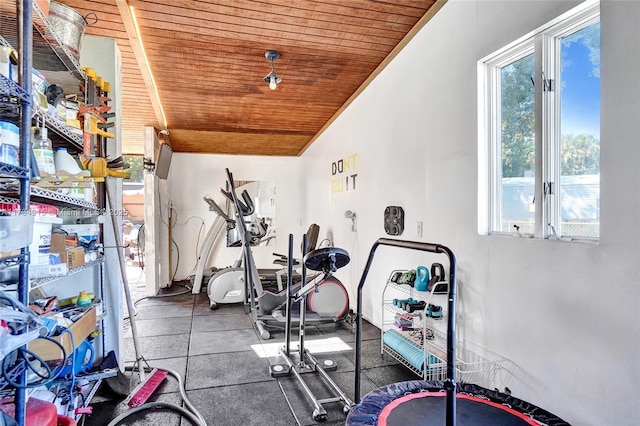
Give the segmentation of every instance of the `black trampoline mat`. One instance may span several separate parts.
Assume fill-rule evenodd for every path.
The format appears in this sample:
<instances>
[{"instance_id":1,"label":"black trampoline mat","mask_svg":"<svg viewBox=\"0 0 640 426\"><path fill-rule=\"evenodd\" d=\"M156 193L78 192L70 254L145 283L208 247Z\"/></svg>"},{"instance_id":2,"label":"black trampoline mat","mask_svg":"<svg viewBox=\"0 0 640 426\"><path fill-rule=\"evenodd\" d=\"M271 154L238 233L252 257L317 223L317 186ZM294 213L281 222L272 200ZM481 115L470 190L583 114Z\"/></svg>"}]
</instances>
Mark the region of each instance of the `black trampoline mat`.
<instances>
[{"instance_id":1,"label":"black trampoline mat","mask_svg":"<svg viewBox=\"0 0 640 426\"><path fill-rule=\"evenodd\" d=\"M381 426L441 426L446 424L446 398L444 393L425 393L412 394L396 399L382 410L378 423ZM458 394L456 400L456 420L458 426L516 426L537 425L537 423L520 413L508 407L496 404L486 400L466 395Z\"/></svg>"}]
</instances>

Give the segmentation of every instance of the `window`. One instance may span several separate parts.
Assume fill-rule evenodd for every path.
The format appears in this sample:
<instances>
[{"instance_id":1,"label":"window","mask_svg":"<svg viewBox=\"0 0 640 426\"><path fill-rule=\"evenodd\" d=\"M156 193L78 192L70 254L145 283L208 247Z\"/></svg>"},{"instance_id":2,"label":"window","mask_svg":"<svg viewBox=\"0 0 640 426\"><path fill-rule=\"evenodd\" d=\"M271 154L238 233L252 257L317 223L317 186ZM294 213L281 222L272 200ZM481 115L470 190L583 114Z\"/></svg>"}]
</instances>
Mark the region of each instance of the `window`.
<instances>
[{"instance_id":1,"label":"window","mask_svg":"<svg viewBox=\"0 0 640 426\"><path fill-rule=\"evenodd\" d=\"M144 183L144 177L143 156L139 155L123 155L123 159L125 163L129 165L129 167L126 171L130 173L130 178L124 181L126 183Z\"/></svg>"},{"instance_id":2,"label":"window","mask_svg":"<svg viewBox=\"0 0 640 426\"><path fill-rule=\"evenodd\" d=\"M598 3L587 2L540 29L482 60L479 64L480 110L480 182L480 233L509 233L540 238L571 239L595 239L599 238L600 122L600 28Z\"/></svg>"}]
</instances>

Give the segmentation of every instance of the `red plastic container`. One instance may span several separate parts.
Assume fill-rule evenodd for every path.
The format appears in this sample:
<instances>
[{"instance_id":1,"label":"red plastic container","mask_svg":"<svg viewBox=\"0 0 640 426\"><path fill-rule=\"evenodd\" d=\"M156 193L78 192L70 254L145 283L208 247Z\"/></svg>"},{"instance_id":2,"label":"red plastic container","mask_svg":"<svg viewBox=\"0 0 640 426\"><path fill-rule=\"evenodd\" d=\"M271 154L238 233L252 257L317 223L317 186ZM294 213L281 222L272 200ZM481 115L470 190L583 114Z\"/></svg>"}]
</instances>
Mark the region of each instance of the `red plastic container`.
<instances>
[{"instance_id":1,"label":"red plastic container","mask_svg":"<svg viewBox=\"0 0 640 426\"><path fill-rule=\"evenodd\" d=\"M26 413L25 426L76 426L76 423L74 419L64 416L58 415L56 407L53 403L41 400L32 397L28 399L26 406ZM15 417L15 408L14 404L4 404L4 400L0 406L1 410L12 417Z\"/></svg>"},{"instance_id":2,"label":"red plastic container","mask_svg":"<svg viewBox=\"0 0 640 426\"><path fill-rule=\"evenodd\" d=\"M35 215L52 215L57 216L59 211L57 207L48 205L36 204L30 204L30 211ZM3 211L11 213L18 213L20 210L20 205L15 203L0 203L0 211Z\"/></svg>"}]
</instances>

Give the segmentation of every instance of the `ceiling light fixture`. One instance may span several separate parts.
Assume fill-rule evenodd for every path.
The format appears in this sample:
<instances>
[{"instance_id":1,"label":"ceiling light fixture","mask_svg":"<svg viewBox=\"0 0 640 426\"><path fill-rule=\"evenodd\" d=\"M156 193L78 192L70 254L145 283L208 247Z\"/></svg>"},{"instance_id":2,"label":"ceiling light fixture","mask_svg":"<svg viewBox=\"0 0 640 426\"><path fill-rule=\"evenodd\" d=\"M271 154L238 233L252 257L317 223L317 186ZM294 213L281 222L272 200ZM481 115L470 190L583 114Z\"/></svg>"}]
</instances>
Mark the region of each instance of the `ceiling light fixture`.
<instances>
[{"instance_id":1,"label":"ceiling light fixture","mask_svg":"<svg viewBox=\"0 0 640 426\"><path fill-rule=\"evenodd\" d=\"M276 73L274 69L274 61L278 59L280 56L279 52L274 50L268 50L265 54L266 59L271 62L271 72L265 76L263 80L268 83L271 90L276 90L277 86L282 80Z\"/></svg>"}]
</instances>

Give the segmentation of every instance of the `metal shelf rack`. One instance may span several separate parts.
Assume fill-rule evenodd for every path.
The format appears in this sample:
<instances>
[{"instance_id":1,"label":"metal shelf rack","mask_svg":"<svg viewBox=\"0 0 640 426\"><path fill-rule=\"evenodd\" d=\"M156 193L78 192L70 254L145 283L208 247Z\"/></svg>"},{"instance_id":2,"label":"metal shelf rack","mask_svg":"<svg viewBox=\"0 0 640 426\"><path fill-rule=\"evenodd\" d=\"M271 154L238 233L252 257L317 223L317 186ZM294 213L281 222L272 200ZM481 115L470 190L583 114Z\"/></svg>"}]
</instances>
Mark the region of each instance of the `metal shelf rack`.
<instances>
[{"instance_id":1,"label":"metal shelf rack","mask_svg":"<svg viewBox=\"0 0 640 426\"><path fill-rule=\"evenodd\" d=\"M25 179L29 178L29 170L21 167L8 164L0 162L0 177L4 178Z\"/></svg>"},{"instance_id":2,"label":"metal shelf rack","mask_svg":"<svg viewBox=\"0 0 640 426\"><path fill-rule=\"evenodd\" d=\"M34 118L41 120L43 120L47 128L54 131L62 140L60 142L65 142L77 149L82 150L83 143L82 140L82 136L75 132L75 129L67 125L59 119L48 114L39 109L34 112Z\"/></svg>"},{"instance_id":3,"label":"metal shelf rack","mask_svg":"<svg viewBox=\"0 0 640 426\"><path fill-rule=\"evenodd\" d=\"M81 81L86 81L86 76L76 59L61 41L36 3L32 3L33 16L32 46L33 58L33 68L43 71L59 72L61 71L68 72L68 80L76 82ZM37 108L33 108L33 118L44 120L46 127L54 132L58 137L55 142L77 149L82 150L82 137L73 128L68 126L62 121ZM0 27L4 33L0 38L0 44L10 47L17 46L18 40L16 36L18 32L18 24L16 19L9 11L7 6L3 5L0 9ZM4 83L13 90L6 94L28 100L31 96L14 83L0 75L0 94L5 92L1 89ZM0 103L0 107L15 107L15 102L11 101Z\"/></svg>"},{"instance_id":4,"label":"metal shelf rack","mask_svg":"<svg viewBox=\"0 0 640 426\"><path fill-rule=\"evenodd\" d=\"M98 210L97 204L81 199L72 197L58 192L32 186L30 189L30 198L33 202L52 205L58 207L73 209L84 209L90 212L97 212ZM15 191L8 190L0 193L0 202L5 203L15 203L20 195Z\"/></svg>"},{"instance_id":5,"label":"metal shelf rack","mask_svg":"<svg viewBox=\"0 0 640 426\"><path fill-rule=\"evenodd\" d=\"M437 299L436 303L446 307L446 295L435 295L431 293L417 291L410 285L399 285L389 279L383 292L382 310L381 345L381 354L389 355L424 380L433 380L444 381L447 376L447 340L446 335L447 313L440 319L425 318L424 312L416 313L415 318L420 321L420 326L410 331L400 329L394 326L393 314L407 312L393 305L393 300L389 294L389 289L393 295L404 295L419 300L423 300L426 304ZM464 345L460 342L456 342L457 350L455 370L460 381L476 383L490 388L497 372L501 369L504 359L498 355L470 342L466 341ZM392 333L423 353L423 369L417 368L396 350L384 342L384 333ZM412 331L422 331L417 336L411 335ZM395 273L405 271L394 271L390 274L391 278ZM391 320L387 317L391 314Z\"/></svg>"},{"instance_id":6,"label":"metal shelf rack","mask_svg":"<svg viewBox=\"0 0 640 426\"><path fill-rule=\"evenodd\" d=\"M428 340L427 336L434 336L432 328L437 322L442 322L442 318L428 322L431 327L427 327L427 320L424 309L409 314L414 318L414 323L421 324L410 331L402 330L394 326L394 318L396 313L408 313L393 304L394 296L406 299L408 295L412 299L424 301L426 307L433 299L435 293L415 290L413 286L408 284L398 284L391 280L393 276L408 271L395 270L391 272L383 291L382 303L381 354L388 354L410 370L425 380L441 380L446 377L446 362L442 360L446 358L446 340L439 339L438 341ZM418 351L422 353L423 368L418 368L410 362L401 354L386 343L384 339L385 333L391 333L396 337L400 338ZM417 339L410 334L419 331Z\"/></svg>"},{"instance_id":7,"label":"metal shelf rack","mask_svg":"<svg viewBox=\"0 0 640 426\"><path fill-rule=\"evenodd\" d=\"M32 17L31 0L24 0L20 9L20 16L16 16L16 7L13 11L13 20L16 24L15 30L6 27L4 16L0 21L3 34L14 35L17 39L20 35L18 23L29 30L23 32L22 36L23 42L22 50L19 54L20 68L28 71L23 73L23 77L19 89L5 78L0 86L0 93L3 99L9 99L9 103L14 102L10 107L14 109L16 118L19 118L20 136L20 146L19 155L21 168L3 164L1 168L3 177L19 179L19 201L21 210L29 210L30 175L29 164L31 144L30 139L31 117L32 64L30 52L32 41L31 33L32 23ZM29 251L28 246L22 248L20 254L15 260L19 267L18 282L18 301L24 305L28 305L28 267ZM25 388L16 388L15 393L15 421L22 426L26 420L26 404L27 396ZM26 371L18 361L12 368L13 381L20 383L26 383ZM10 2L2 2L2 12L8 6ZM15 103L11 98L17 97ZM6 43L5 38L1 42Z\"/></svg>"},{"instance_id":8,"label":"metal shelf rack","mask_svg":"<svg viewBox=\"0 0 640 426\"><path fill-rule=\"evenodd\" d=\"M31 34L33 41L32 46L30 46L33 56L33 68L40 70L55 71L69 71L76 80L85 80L86 77L78 62L61 41L49 22L35 2L30 1L32 13L32 29ZM6 1L0 9L0 28L2 28L3 36L6 40L6 45L17 46L18 34L19 29L18 22L15 18L15 1ZM25 1L25 7L29 7Z\"/></svg>"},{"instance_id":9,"label":"metal shelf rack","mask_svg":"<svg viewBox=\"0 0 640 426\"><path fill-rule=\"evenodd\" d=\"M44 203L72 209L89 209L92 213L98 210L96 204L77 199L55 192L31 187L29 164L31 145L30 137L33 118L44 119L46 124L60 139L61 143L82 148L82 137L76 134L61 121L57 121L38 109L32 106L32 69L43 71L60 72L72 82L86 81L86 77L78 62L64 45L36 4L31 0L13 1L0 1L0 44L4 46L18 46L19 67L22 71L22 80L19 85L0 75L0 110L3 118L17 122L20 129L20 167L0 163L0 176L3 190L0 194L0 201L12 203L19 202L21 210L29 211L31 201ZM20 255L0 259L0 268L18 265L18 300L23 304L28 304L29 282L29 247L22 247ZM24 425L26 421L26 409L27 393L25 388L10 389L5 380L0 377L0 396L10 392L15 398L15 419L18 425ZM24 364L16 363L9 368L11 380L18 383L26 383ZM99 264L102 271L102 260L86 265L86 269ZM92 391L97 390L98 380ZM17 43L22 38L22 44ZM44 286L44 280L39 283Z\"/></svg>"},{"instance_id":10,"label":"metal shelf rack","mask_svg":"<svg viewBox=\"0 0 640 426\"><path fill-rule=\"evenodd\" d=\"M19 102L30 102L28 95L19 85L0 74L0 94L3 96L0 99L12 98Z\"/></svg>"},{"instance_id":11,"label":"metal shelf rack","mask_svg":"<svg viewBox=\"0 0 640 426\"><path fill-rule=\"evenodd\" d=\"M36 289L44 286L52 282L57 281L78 273L85 270L92 268L96 266L102 266L104 263L104 259L102 256L94 261L87 262L82 266L75 268L69 270L66 275L62 276L49 277L45 278L31 280L30 289L32 291Z\"/></svg>"}]
</instances>

